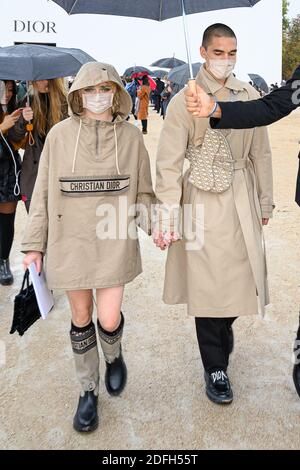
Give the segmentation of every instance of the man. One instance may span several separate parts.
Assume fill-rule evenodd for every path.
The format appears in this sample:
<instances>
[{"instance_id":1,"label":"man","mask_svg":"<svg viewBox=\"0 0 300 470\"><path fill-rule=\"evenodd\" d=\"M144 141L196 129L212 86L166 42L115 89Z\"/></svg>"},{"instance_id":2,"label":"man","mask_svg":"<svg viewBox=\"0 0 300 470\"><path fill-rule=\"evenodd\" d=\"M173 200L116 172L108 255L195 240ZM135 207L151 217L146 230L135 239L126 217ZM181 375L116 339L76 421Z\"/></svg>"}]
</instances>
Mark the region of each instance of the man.
<instances>
[{"instance_id":1,"label":"man","mask_svg":"<svg viewBox=\"0 0 300 470\"><path fill-rule=\"evenodd\" d=\"M224 128L241 129L269 125L285 117L300 106L300 64L291 79L283 86L275 90L267 96L256 101L225 103L217 102L210 96L197 84L197 96L195 96L192 91L186 89L186 103L188 111L196 117L206 117L211 116L211 127L219 129ZM300 398L300 363L295 362L293 372L293 378L297 393ZM299 155L299 167L296 188L296 194L295 201L300 207L300 152ZM300 321L295 345L298 344L294 349L299 351L300 337Z\"/></svg>"},{"instance_id":2,"label":"man","mask_svg":"<svg viewBox=\"0 0 300 470\"><path fill-rule=\"evenodd\" d=\"M154 238L157 246L163 249L169 246L164 293L164 301L169 304L187 303L189 314L195 317L197 337L205 373L206 392L209 399L218 404L232 403L233 395L227 372L229 356L233 346L233 335L231 327L236 317L258 313L257 294L260 300L261 313L269 302L265 256L263 245L262 225L266 225L273 212L271 153L266 129L243 131L215 132L213 136L208 132L209 120L194 119L186 109L183 89L170 102L158 146L156 194L159 202L158 211L158 226ZM255 99L259 95L251 86L236 79L232 72L236 63L237 41L234 33L227 25L215 24L205 30L200 54L206 62L197 75L196 82L212 95L221 101ZM234 172L232 182L226 190L220 192L199 189L199 185L192 183L193 167L183 176L183 164L189 148L200 151L206 147L207 155L215 144L214 138L224 138L226 145L216 147L214 156L218 159L224 149L228 147L234 162ZM182 239L178 240L180 231L179 205L182 201L183 219L188 222L183 225ZM196 243L190 243L190 231L196 232Z\"/></svg>"}]
</instances>

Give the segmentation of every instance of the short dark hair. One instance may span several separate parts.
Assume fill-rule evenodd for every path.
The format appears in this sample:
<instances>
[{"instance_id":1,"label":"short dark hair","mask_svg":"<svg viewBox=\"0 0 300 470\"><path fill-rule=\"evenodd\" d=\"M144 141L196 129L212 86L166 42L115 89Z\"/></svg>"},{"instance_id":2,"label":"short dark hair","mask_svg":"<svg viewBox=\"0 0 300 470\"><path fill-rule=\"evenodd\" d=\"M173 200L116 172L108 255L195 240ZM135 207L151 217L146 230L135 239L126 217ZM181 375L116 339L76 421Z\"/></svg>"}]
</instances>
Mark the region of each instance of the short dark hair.
<instances>
[{"instance_id":1,"label":"short dark hair","mask_svg":"<svg viewBox=\"0 0 300 470\"><path fill-rule=\"evenodd\" d=\"M233 38L237 39L235 34L233 30L228 26L219 22L208 27L205 31L203 37L202 43L202 47L206 49L212 41L213 37L224 37Z\"/></svg>"}]
</instances>

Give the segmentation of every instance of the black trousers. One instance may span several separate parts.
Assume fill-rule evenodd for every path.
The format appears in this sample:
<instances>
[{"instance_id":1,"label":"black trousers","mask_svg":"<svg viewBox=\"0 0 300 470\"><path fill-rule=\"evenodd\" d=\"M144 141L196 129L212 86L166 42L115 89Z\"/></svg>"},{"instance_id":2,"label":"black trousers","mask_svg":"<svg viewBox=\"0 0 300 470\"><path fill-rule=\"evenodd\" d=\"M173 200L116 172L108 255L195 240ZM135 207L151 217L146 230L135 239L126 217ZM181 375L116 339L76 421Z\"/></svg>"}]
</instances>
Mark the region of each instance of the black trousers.
<instances>
[{"instance_id":1,"label":"black trousers","mask_svg":"<svg viewBox=\"0 0 300 470\"><path fill-rule=\"evenodd\" d=\"M198 317L195 318L197 338L204 369L209 373L219 369L224 369L226 372L229 362L229 330L236 318L237 317L227 318L206 318Z\"/></svg>"},{"instance_id":2,"label":"black trousers","mask_svg":"<svg viewBox=\"0 0 300 470\"><path fill-rule=\"evenodd\" d=\"M146 118L145 120L141 120L142 126L142 130L143 132L147 132L147 127L148 121Z\"/></svg>"}]
</instances>

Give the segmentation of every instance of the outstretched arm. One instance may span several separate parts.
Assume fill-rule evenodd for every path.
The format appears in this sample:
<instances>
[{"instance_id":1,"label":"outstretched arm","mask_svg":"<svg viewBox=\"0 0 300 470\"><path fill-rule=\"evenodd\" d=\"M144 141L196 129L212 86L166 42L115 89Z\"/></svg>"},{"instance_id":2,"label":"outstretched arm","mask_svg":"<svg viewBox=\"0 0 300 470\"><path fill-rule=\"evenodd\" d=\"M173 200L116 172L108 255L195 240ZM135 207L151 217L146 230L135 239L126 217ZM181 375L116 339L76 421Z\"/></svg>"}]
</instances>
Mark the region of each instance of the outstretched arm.
<instances>
[{"instance_id":1,"label":"outstretched arm","mask_svg":"<svg viewBox=\"0 0 300 470\"><path fill-rule=\"evenodd\" d=\"M292 78L288 81L286 85L274 91L265 97L258 100L245 102L220 102L216 111L211 120L211 127L216 128L232 128L237 129L250 128L269 125L281 119L289 114L298 107L300 106L300 65L296 70ZM208 95L197 85L197 96L187 89L185 93L187 109L196 117L208 117L213 110L215 103L214 99Z\"/></svg>"}]
</instances>

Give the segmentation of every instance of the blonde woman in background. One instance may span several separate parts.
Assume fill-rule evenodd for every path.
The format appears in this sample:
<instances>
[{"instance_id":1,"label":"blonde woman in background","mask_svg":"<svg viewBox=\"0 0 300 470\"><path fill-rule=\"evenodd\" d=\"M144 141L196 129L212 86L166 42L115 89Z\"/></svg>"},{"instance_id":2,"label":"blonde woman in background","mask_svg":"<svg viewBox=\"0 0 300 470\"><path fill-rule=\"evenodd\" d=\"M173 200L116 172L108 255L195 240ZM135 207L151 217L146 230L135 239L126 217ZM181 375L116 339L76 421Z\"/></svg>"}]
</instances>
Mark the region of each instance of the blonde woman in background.
<instances>
[{"instance_id":1,"label":"blonde woman in background","mask_svg":"<svg viewBox=\"0 0 300 470\"><path fill-rule=\"evenodd\" d=\"M30 106L26 106L26 99L23 103L23 115L12 130L10 134L14 142L23 141L26 134L27 136L24 147L24 154L22 166L21 181L20 183L22 199L25 203L27 211L29 211L30 203L38 171L40 157L46 137L49 131L53 126L67 117L67 89L63 78L57 78L46 80L40 80L32 82L32 86L30 94ZM33 127L32 135L33 139L30 140L26 127L29 121L32 121Z\"/></svg>"}]
</instances>

